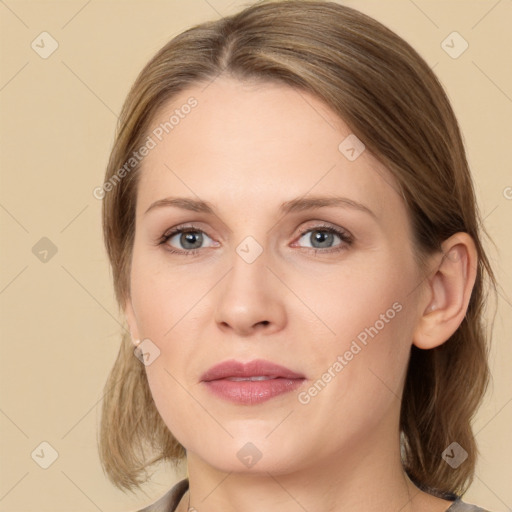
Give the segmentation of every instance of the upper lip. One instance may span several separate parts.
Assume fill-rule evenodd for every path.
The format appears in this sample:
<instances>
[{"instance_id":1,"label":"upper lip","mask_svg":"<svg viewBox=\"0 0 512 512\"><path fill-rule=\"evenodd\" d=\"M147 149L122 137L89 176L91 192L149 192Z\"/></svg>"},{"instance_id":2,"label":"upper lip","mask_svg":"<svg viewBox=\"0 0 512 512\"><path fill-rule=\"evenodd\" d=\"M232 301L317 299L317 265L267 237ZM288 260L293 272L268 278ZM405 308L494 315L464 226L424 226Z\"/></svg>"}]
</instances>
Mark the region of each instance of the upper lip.
<instances>
[{"instance_id":1,"label":"upper lip","mask_svg":"<svg viewBox=\"0 0 512 512\"><path fill-rule=\"evenodd\" d=\"M232 377L247 377L264 376L276 378L280 377L282 378L295 379L304 378L304 375L299 374L283 366L261 359L257 359L245 363L234 360L228 360L220 363L212 367L201 376L201 381L210 381Z\"/></svg>"}]
</instances>

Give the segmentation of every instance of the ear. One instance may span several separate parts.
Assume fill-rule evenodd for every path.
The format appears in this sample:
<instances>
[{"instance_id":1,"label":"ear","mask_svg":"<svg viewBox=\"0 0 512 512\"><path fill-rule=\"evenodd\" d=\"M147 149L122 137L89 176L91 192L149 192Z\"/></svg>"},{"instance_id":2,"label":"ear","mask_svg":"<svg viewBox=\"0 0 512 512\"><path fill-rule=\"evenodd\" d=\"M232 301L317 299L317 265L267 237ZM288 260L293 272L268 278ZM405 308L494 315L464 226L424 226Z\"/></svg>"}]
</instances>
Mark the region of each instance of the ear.
<instances>
[{"instance_id":1,"label":"ear","mask_svg":"<svg viewBox=\"0 0 512 512\"><path fill-rule=\"evenodd\" d=\"M440 345L449 339L461 324L466 314L473 287L476 279L478 256L474 242L470 235L463 232L458 232L442 243L442 255L437 257L436 265L437 269L433 276L429 277L427 283L428 291L425 301L420 305L423 311L414 332L413 339L413 344L422 349L430 349Z\"/></svg>"},{"instance_id":2,"label":"ear","mask_svg":"<svg viewBox=\"0 0 512 512\"><path fill-rule=\"evenodd\" d=\"M131 298L128 298L125 303L124 313L129 327L133 344L136 346L141 342L135 314L131 300Z\"/></svg>"}]
</instances>

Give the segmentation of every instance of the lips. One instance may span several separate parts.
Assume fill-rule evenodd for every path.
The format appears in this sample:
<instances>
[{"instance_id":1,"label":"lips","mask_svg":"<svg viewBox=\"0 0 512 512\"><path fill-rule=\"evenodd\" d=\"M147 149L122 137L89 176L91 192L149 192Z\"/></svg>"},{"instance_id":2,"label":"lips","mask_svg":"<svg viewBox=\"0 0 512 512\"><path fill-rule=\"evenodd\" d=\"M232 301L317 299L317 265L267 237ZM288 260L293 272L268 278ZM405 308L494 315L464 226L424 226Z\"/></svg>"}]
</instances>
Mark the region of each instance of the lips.
<instances>
[{"instance_id":1,"label":"lips","mask_svg":"<svg viewBox=\"0 0 512 512\"><path fill-rule=\"evenodd\" d=\"M201 380L206 382L220 379L235 378L267 377L272 378L303 379L304 375L294 372L286 367L275 364L265 360L255 360L245 363L240 362L233 360L229 360L216 365L211 368L201 376Z\"/></svg>"},{"instance_id":2,"label":"lips","mask_svg":"<svg viewBox=\"0 0 512 512\"><path fill-rule=\"evenodd\" d=\"M240 404L251 405L260 403L295 389L305 381L305 376L280 365L264 360L255 360L245 363L233 360L228 360L212 367L201 376L201 380L210 391L222 398Z\"/></svg>"}]
</instances>

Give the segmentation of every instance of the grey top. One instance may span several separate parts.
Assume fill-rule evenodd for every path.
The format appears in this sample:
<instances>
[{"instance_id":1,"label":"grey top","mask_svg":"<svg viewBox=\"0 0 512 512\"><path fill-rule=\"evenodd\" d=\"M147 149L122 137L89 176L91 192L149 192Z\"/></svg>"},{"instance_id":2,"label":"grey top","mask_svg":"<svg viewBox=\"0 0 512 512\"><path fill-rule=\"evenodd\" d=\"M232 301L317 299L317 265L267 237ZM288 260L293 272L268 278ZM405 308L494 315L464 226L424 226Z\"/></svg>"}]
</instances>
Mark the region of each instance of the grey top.
<instances>
[{"instance_id":1,"label":"grey top","mask_svg":"<svg viewBox=\"0 0 512 512\"><path fill-rule=\"evenodd\" d=\"M167 493L154 503L136 512L174 512L183 496L187 491L189 487L188 479L183 479L170 489ZM477 506L465 503L458 498L452 504L445 512L490 512Z\"/></svg>"}]
</instances>

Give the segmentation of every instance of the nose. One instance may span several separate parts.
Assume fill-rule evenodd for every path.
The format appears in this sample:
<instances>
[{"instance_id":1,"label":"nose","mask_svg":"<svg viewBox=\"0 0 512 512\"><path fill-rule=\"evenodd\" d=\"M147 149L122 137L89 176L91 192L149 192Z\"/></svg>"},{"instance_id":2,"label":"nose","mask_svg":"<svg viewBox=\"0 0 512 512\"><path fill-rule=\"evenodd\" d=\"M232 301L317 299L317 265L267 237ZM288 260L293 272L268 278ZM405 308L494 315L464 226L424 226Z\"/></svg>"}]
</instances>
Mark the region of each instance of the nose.
<instances>
[{"instance_id":1,"label":"nose","mask_svg":"<svg viewBox=\"0 0 512 512\"><path fill-rule=\"evenodd\" d=\"M215 299L215 320L217 325L222 331L240 336L249 336L256 333L267 334L277 332L285 327L286 323L285 299L286 289L280 281L267 266L269 262L265 250L253 263L246 262L236 251L232 259L232 267L220 284Z\"/></svg>"}]
</instances>

